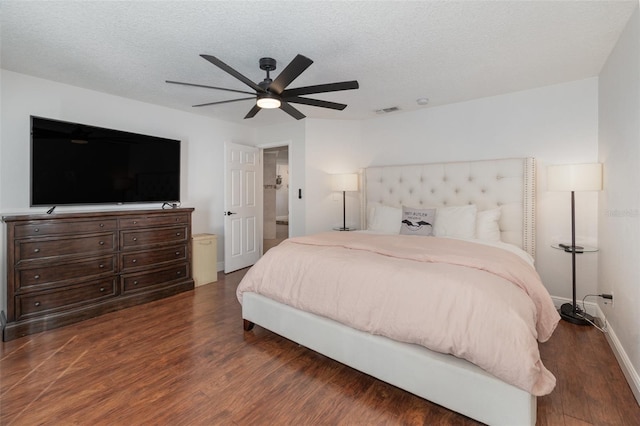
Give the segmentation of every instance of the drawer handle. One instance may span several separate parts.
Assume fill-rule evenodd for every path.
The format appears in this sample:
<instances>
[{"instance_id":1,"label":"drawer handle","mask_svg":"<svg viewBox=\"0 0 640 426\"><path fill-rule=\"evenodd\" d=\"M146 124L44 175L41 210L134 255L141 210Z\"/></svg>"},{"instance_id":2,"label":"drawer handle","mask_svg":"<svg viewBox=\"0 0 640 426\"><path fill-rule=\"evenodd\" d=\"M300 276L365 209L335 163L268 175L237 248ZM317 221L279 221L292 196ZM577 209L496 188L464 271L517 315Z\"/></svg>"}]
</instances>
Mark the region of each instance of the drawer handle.
<instances>
[{"instance_id":1,"label":"drawer handle","mask_svg":"<svg viewBox=\"0 0 640 426\"><path fill-rule=\"evenodd\" d=\"M35 250L34 248L34 253L39 253L40 251L39 247L38 249L37 247Z\"/></svg>"},{"instance_id":2,"label":"drawer handle","mask_svg":"<svg viewBox=\"0 0 640 426\"><path fill-rule=\"evenodd\" d=\"M174 255L178 256L182 253L178 251L174 253L176 254Z\"/></svg>"},{"instance_id":3,"label":"drawer handle","mask_svg":"<svg viewBox=\"0 0 640 426\"><path fill-rule=\"evenodd\" d=\"M34 276L34 280L35 278L36 280L40 278L40 276L41 275L37 274Z\"/></svg>"},{"instance_id":4,"label":"drawer handle","mask_svg":"<svg viewBox=\"0 0 640 426\"><path fill-rule=\"evenodd\" d=\"M178 232L177 231L176 236L180 236L181 234L182 233Z\"/></svg>"},{"instance_id":5,"label":"drawer handle","mask_svg":"<svg viewBox=\"0 0 640 426\"><path fill-rule=\"evenodd\" d=\"M105 224L101 223L100 222L99 227L103 228L105 226L103 225Z\"/></svg>"},{"instance_id":6,"label":"drawer handle","mask_svg":"<svg viewBox=\"0 0 640 426\"><path fill-rule=\"evenodd\" d=\"M133 280L133 285L138 285L138 281L136 279L134 282Z\"/></svg>"},{"instance_id":7,"label":"drawer handle","mask_svg":"<svg viewBox=\"0 0 640 426\"><path fill-rule=\"evenodd\" d=\"M135 226L138 222L137 221L133 221L133 223Z\"/></svg>"},{"instance_id":8,"label":"drawer handle","mask_svg":"<svg viewBox=\"0 0 640 426\"><path fill-rule=\"evenodd\" d=\"M137 237L133 237L133 241L137 241Z\"/></svg>"},{"instance_id":9,"label":"drawer handle","mask_svg":"<svg viewBox=\"0 0 640 426\"><path fill-rule=\"evenodd\" d=\"M35 232L39 232L39 228L35 228L34 231Z\"/></svg>"},{"instance_id":10,"label":"drawer handle","mask_svg":"<svg viewBox=\"0 0 640 426\"><path fill-rule=\"evenodd\" d=\"M105 244L104 241L99 241L99 245L104 245Z\"/></svg>"},{"instance_id":11,"label":"drawer handle","mask_svg":"<svg viewBox=\"0 0 640 426\"><path fill-rule=\"evenodd\" d=\"M103 288L102 286L100 289L100 292L104 292L105 290L104 286Z\"/></svg>"},{"instance_id":12,"label":"drawer handle","mask_svg":"<svg viewBox=\"0 0 640 426\"><path fill-rule=\"evenodd\" d=\"M104 268L104 264L99 264L99 268L102 269Z\"/></svg>"},{"instance_id":13,"label":"drawer handle","mask_svg":"<svg viewBox=\"0 0 640 426\"><path fill-rule=\"evenodd\" d=\"M42 304L38 301L36 301L34 304L34 306L38 307Z\"/></svg>"},{"instance_id":14,"label":"drawer handle","mask_svg":"<svg viewBox=\"0 0 640 426\"><path fill-rule=\"evenodd\" d=\"M133 263L137 263L137 259L132 259L131 263L132 262Z\"/></svg>"},{"instance_id":15,"label":"drawer handle","mask_svg":"<svg viewBox=\"0 0 640 426\"><path fill-rule=\"evenodd\" d=\"M181 271L177 271L177 275L181 275Z\"/></svg>"}]
</instances>

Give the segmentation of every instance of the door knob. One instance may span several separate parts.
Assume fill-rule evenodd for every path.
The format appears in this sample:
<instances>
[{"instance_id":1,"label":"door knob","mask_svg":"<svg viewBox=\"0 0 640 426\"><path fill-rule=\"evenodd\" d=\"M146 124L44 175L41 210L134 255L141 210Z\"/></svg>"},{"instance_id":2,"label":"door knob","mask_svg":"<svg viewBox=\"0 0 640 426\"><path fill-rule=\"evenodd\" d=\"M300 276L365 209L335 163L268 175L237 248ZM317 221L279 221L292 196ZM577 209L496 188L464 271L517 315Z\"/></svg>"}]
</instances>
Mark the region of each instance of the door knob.
<instances>
[{"instance_id":1,"label":"door knob","mask_svg":"<svg viewBox=\"0 0 640 426\"><path fill-rule=\"evenodd\" d=\"M234 212L226 211L228 212L223 213L228 216L233 215L238 213Z\"/></svg>"}]
</instances>

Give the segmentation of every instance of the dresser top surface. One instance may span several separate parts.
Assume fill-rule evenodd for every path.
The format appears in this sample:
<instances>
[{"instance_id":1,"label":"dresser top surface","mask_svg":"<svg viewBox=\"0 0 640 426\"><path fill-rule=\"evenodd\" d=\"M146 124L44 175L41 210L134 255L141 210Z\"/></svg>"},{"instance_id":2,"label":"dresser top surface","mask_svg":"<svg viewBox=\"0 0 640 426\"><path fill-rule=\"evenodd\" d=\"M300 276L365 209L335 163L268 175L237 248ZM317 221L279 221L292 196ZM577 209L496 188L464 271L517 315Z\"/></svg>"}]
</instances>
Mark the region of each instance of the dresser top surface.
<instances>
[{"instance_id":1,"label":"dresser top surface","mask_svg":"<svg viewBox=\"0 0 640 426\"><path fill-rule=\"evenodd\" d=\"M177 213L190 213L194 211L194 208L173 208L167 209L157 208L155 209L125 210L93 211L81 212L72 212L45 214L25 214L2 216L2 221L5 222L31 221L38 220L75 219L89 219L94 218L117 217L164 214Z\"/></svg>"}]
</instances>

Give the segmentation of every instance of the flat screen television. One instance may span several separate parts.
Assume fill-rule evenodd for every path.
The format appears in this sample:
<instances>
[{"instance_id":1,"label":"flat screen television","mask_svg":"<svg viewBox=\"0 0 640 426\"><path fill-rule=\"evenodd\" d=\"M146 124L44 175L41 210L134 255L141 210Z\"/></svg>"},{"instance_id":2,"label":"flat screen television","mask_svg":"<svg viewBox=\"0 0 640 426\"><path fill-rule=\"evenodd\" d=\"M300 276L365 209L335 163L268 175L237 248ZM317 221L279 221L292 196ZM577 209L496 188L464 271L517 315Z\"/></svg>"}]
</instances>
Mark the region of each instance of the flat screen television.
<instances>
[{"instance_id":1,"label":"flat screen television","mask_svg":"<svg viewBox=\"0 0 640 426\"><path fill-rule=\"evenodd\" d=\"M31 206L42 206L168 202L180 202L180 141L87 125L31 116Z\"/></svg>"}]
</instances>

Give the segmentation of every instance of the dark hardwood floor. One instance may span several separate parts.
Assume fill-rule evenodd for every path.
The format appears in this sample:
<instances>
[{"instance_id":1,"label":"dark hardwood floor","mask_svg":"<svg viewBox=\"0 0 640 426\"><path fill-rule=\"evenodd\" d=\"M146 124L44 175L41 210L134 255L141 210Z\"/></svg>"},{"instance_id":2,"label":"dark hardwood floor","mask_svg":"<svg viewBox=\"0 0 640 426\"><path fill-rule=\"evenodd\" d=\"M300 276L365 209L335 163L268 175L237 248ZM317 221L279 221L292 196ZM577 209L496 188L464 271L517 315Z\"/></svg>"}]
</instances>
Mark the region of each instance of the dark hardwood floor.
<instances>
[{"instance_id":1,"label":"dark hardwood floor","mask_svg":"<svg viewBox=\"0 0 640 426\"><path fill-rule=\"evenodd\" d=\"M382 424L472 425L476 422L351 369L256 326L252 332L244 333L235 290L245 270L224 276L220 273L219 281L173 297L109 314L73 325L0 344L0 425L70 424L91 425L202 425L225 424L251 425ZM538 399L538 425L640 425L640 410L604 337L596 329L573 326L562 322L550 341L541 345L542 359L559 380L553 394Z\"/></svg>"}]
</instances>

